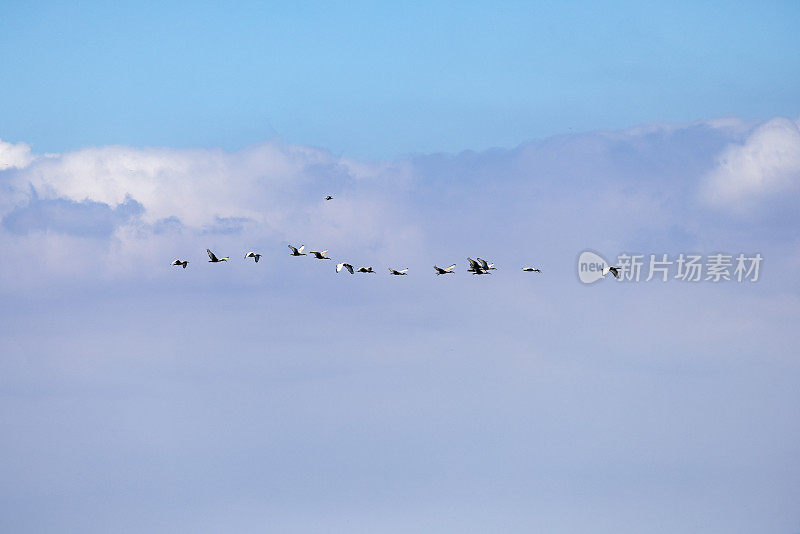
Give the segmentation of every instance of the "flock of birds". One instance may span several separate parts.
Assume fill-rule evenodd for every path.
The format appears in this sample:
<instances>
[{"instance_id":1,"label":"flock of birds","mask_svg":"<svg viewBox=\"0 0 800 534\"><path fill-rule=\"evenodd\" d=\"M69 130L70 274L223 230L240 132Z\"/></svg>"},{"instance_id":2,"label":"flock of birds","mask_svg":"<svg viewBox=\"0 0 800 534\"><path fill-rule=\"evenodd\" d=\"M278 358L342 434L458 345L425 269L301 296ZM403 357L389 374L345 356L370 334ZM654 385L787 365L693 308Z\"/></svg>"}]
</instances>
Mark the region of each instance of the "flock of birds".
<instances>
[{"instance_id":1,"label":"flock of birds","mask_svg":"<svg viewBox=\"0 0 800 534\"><path fill-rule=\"evenodd\" d=\"M475 275L491 274L491 271L496 270L493 263L489 263L480 257L475 260L467 258L469 263L467 271ZM327 256L328 250L304 252L305 246L295 247L289 244L290 256L305 256L309 254L319 260L332 260ZM360 273L376 273L371 266L364 266L357 269L351 264L347 262L341 262L336 265L336 273L345 270L351 274ZM456 263L446 267L433 266L437 275L455 274ZM219 257L209 249L205 249L209 258L208 263L218 263L230 261L230 257ZM388 268L390 274L397 276L408 275L409 268L400 269ZM250 250L244 257L246 259L251 258L257 263L263 255ZM170 265L188 268L189 260L176 259ZM521 270L528 272L533 272L541 274L541 269L532 267L526 267Z\"/></svg>"},{"instance_id":2,"label":"flock of birds","mask_svg":"<svg viewBox=\"0 0 800 534\"><path fill-rule=\"evenodd\" d=\"M481 275L492 274L491 271L496 270L494 263L490 263L479 257L477 259L467 258L468 264L467 272L470 272L474 275ZM345 270L351 274L360 273L376 273L371 266L363 266L357 269L351 264L347 262L341 262L336 265L336 273ZM456 263L445 268L434 265L433 267L437 275L455 274ZM206 249L209 258L208 262L213 263L227 262L231 257L217 257L210 249ZM295 247L289 244L290 256L304 256L308 254L304 252L305 246ZM317 260L332 260L327 256L328 250L308 252ZM603 277L610 272L615 278L619 278L619 268L612 266L605 266L602 271ZM387 268L391 275L399 276L408 275L408 268L400 269ZM245 259L252 258L257 264L263 254L251 251L244 256ZM185 270L190 262L186 260L176 259L170 265L179 266ZM541 269L533 267L523 267L523 271L541 274ZM325 197L326 201L333 200L331 195Z\"/></svg>"}]
</instances>

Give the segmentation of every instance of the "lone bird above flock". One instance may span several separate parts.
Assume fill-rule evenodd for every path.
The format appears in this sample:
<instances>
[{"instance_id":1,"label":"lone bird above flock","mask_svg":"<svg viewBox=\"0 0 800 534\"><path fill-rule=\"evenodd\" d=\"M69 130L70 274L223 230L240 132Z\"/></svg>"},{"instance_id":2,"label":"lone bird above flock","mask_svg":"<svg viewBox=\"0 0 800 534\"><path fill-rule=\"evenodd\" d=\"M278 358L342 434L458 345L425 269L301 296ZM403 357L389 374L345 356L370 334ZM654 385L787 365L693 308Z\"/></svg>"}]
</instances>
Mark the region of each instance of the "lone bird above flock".
<instances>
[{"instance_id":1,"label":"lone bird above flock","mask_svg":"<svg viewBox=\"0 0 800 534\"><path fill-rule=\"evenodd\" d=\"M612 266L608 266L603 268L602 272L602 276L604 276L610 272L614 277L618 279L619 277L619 271L618 267Z\"/></svg>"},{"instance_id":2,"label":"lone bird above flock","mask_svg":"<svg viewBox=\"0 0 800 534\"><path fill-rule=\"evenodd\" d=\"M445 268L441 268L435 265L434 266L435 271L436 269L437 275L449 274L453 274L456 266L456 264L454 264L449 267Z\"/></svg>"},{"instance_id":3,"label":"lone bird above flock","mask_svg":"<svg viewBox=\"0 0 800 534\"><path fill-rule=\"evenodd\" d=\"M374 271L372 267L371 266L369 267L362 267L357 270L357 272L364 273L373 273L374 275Z\"/></svg>"},{"instance_id":4,"label":"lone bird above flock","mask_svg":"<svg viewBox=\"0 0 800 534\"><path fill-rule=\"evenodd\" d=\"M343 262L336 265L336 272L339 273L342 269L346 269L351 275L354 274L354 270L353 266L348 263Z\"/></svg>"},{"instance_id":5,"label":"lone bird above flock","mask_svg":"<svg viewBox=\"0 0 800 534\"><path fill-rule=\"evenodd\" d=\"M326 199L324 200L329 201L333 199L333 197L329 195L324 198Z\"/></svg>"},{"instance_id":6,"label":"lone bird above flock","mask_svg":"<svg viewBox=\"0 0 800 534\"><path fill-rule=\"evenodd\" d=\"M390 268L389 269L390 273L393 275L407 275L407 273L409 269L408 268L401 270L397 270Z\"/></svg>"},{"instance_id":7,"label":"lone bird above flock","mask_svg":"<svg viewBox=\"0 0 800 534\"><path fill-rule=\"evenodd\" d=\"M306 254L302 252L304 249L304 245L301 245L298 249L291 245L287 245L291 250L291 255L295 256L306 255Z\"/></svg>"},{"instance_id":8,"label":"lone bird above flock","mask_svg":"<svg viewBox=\"0 0 800 534\"><path fill-rule=\"evenodd\" d=\"M226 261L230 260L229 259L229 257L217 258L215 254L207 248L207 252L209 257L209 262L216 263Z\"/></svg>"},{"instance_id":9,"label":"lone bird above flock","mask_svg":"<svg viewBox=\"0 0 800 534\"><path fill-rule=\"evenodd\" d=\"M258 262L262 255L251 251L252 252L248 252L245 256L245 259L250 257L254 258L256 264Z\"/></svg>"},{"instance_id":10,"label":"lone bird above flock","mask_svg":"<svg viewBox=\"0 0 800 534\"><path fill-rule=\"evenodd\" d=\"M328 251L329 250L325 250L321 252L315 251L310 251L310 255L311 254L316 258L314 259L326 260L330 260L331 258L325 256L325 255Z\"/></svg>"},{"instance_id":11,"label":"lone bird above flock","mask_svg":"<svg viewBox=\"0 0 800 534\"><path fill-rule=\"evenodd\" d=\"M176 259L169 265L178 266L182 266L183 269L185 269L190 261Z\"/></svg>"},{"instance_id":12,"label":"lone bird above flock","mask_svg":"<svg viewBox=\"0 0 800 534\"><path fill-rule=\"evenodd\" d=\"M526 267L521 270L528 272L535 272L541 274L541 270L537 268L530 267Z\"/></svg>"}]
</instances>

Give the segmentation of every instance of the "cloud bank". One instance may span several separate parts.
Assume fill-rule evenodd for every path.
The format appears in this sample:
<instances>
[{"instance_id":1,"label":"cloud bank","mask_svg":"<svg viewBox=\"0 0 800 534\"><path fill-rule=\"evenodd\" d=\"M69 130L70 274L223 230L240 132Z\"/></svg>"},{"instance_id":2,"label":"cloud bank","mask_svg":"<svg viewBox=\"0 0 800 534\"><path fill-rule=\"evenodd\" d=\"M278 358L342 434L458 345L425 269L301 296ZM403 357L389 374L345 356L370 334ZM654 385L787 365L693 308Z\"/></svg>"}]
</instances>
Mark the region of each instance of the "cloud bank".
<instances>
[{"instance_id":1,"label":"cloud bank","mask_svg":"<svg viewBox=\"0 0 800 534\"><path fill-rule=\"evenodd\" d=\"M281 143L264 143L233 152L200 149L136 148L117 146L84 149L61 154L36 155L24 144L0 143L0 169L2 242L6 249L41 250L60 235L73 245L95 256L92 262L102 275L125 273L120 258L153 269L174 256L202 253L206 246L263 247L278 252L289 242L330 249L338 257L363 253L365 261L388 263L425 261L425 255L442 246L460 258L471 244L499 249L536 241L541 253L566 254L558 242L576 247L603 246L617 251L647 245L653 249L710 244L707 237L721 231L725 208L734 215L745 206L766 205L777 196L794 192L800 167L800 134L797 121L780 118L754 125L731 119L680 125L651 125L618 132L599 132L554 138L506 150L415 156L376 163L338 157L325 150ZM55 254L40 275L55 274L67 259ZM642 242L644 234L659 236L663 241ZM12 261L8 269L30 270ZM326 204L321 198L332 193L336 200Z\"/></svg>"},{"instance_id":2,"label":"cloud bank","mask_svg":"<svg viewBox=\"0 0 800 534\"><path fill-rule=\"evenodd\" d=\"M267 142L234 152L115 146L38 156L23 145L3 145L16 163L0 172L0 397L0 481L0 531L161 532L278 531L485 532L788 532L797 525L798 471L798 333L800 246L797 237L797 202L785 173L791 142L770 153L763 136L792 140L792 121L782 119L756 125L732 119L555 137L506 150L421 155L376 162L342 158L320 149ZM764 261L758 283L578 283L575 257L587 247L613 258L617 253L762 253ZM286 243L329 250L332 257L375 267L376 275L335 274L334 263L289 257ZM753 188L752 176L761 176L753 208L741 211L738 193L710 203L709 188ZM497 263L493 276L473 277L464 272L465 258L478 255ZM206 264L206 247L233 259L226 265ZM431 266L456 262L456 275L436 277ZM241 258L251 248L265 254L257 265ZM386 266L411 268L407 277L388 276ZM186 271L168 265L176 257L191 260ZM750 166L729 163L754 150ZM530 263L542 268L542 276L519 270Z\"/></svg>"},{"instance_id":3,"label":"cloud bank","mask_svg":"<svg viewBox=\"0 0 800 534\"><path fill-rule=\"evenodd\" d=\"M715 206L740 211L761 207L765 201L778 195L787 194L797 197L800 184L800 122L782 118L777 118L760 125L747 135L743 142L730 145L717 157L717 166L708 176L702 194L709 203Z\"/></svg>"}]
</instances>

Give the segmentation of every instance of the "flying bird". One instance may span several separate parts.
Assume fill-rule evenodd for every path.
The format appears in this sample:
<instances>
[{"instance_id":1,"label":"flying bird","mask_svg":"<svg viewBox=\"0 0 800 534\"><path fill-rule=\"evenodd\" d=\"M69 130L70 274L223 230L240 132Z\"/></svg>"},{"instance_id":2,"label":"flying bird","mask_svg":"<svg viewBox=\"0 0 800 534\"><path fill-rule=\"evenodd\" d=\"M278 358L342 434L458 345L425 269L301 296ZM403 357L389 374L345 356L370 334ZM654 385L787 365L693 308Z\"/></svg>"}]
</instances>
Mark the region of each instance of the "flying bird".
<instances>
[{"instance_id":1,"label":"flying bird","mask_svg":"<svg viewBox=\"0 0 800 534\"><path fill-rule=\"evenodd\" d=\"M250 257L254 258L256 264L258 262L262 255L251 251L252 252L248 252L245 256L245 258L249 258Z\"/></svg>"},{"instance_id":2,"label":"flying bird","mask_svg":"<svg viewBox=\"0 0 800 534\"><path fill-rule=\"evenodd\" d=\"M336 272L339 273L343 268L347 270L351 275L355 273L354 272L353 266L348 263L343 262L336 265Z\"/></svg>"},{"instance_id":3,"label":"flying bird","mask_svg":"<svg viewBox=\"0 0 800 534\"><path fill-rule=\"evenodd\" d=\"M358 269L357 268L357 272L364 273L374 273L374 271L372 267L371 266L369 267L362 267Z\"/></svg>"},{"instance_id":4,"label":"flying bird","mask_svg":"<svg viewBox=\"0 0 800 534\"><path fill-rule=\"evenodd\" d=\"M602 276L604 276L610 272L614 277L618 279L619 277L619 268L614 266L608 266L603 268L602 272Z\"/></svg>"},{"instance_id":5,"label":"flying bird","mask_svg":"<svg viewBox=\"0 0 800 534\"><path fill-rule=\"evenodd\" d=\"M484 269L482 265L477 261L467 257L469 263L469 267L466 271L471 272L475 275L476 274L480 275L483 274L492 274L488 272L488 268Z\"/></svg>"},{"instance_id":6,"label":"flying bird","mask_svg":"<svg viewBox=\"0 0 800 534\"><path fill-rule=\"evenodd\" d=\"M325 197L325 200L328 201L333 199L333 197L329 195Z\"/></svg>"},{"instance_id":7,"label":"flying bird","mask_svg":"<svg viewBox=\"0 0 800 534\"><path fill-rule=\"evenodd\" d=\"M526 267L521 270L528 272L535 272L541 274L541 270L537 268L530 267Z\"/></svg>"},{"instance_id":8,"label":"flying bird","mask_svg":"<svg viewBox=\"0 0 800 534\"><path fill-rule=\"evenodd\" d=\"M178 266L182 266L183 269L185 269L190 261L176 259L169 265Z\"/></svg>"},{"instance_id":9,"label":"flying bird","mask_svg":"<svg viewBox=\"0 0 800 534\"><path fill-rule=\"evenodd\" d=\"M456 264L454 264L449 267L445 268L441 268L437 266L434 265L434 269L436 270L438 276L439 275L448 274L452 274L454 273L454 269L456 266Z\"/></svg>"},{"instance_id":10,"label":"flying bird","mask_svg":"<svg viewBox=\"0 0 800 534\"><path fill-rule=\"evenodd\" d=\"M209 262L216 263L226 261L230 258L229 257L217 258L214 253L207 249L207 251L209 258Z\"/></svg>"},{"instance_id":11,"label":"flying bird","mask_svg":"<svg viewBox=\"0 0 800 534\"><path fill-rule=\"evenodd\" d=\"M317 259L322 259L329 260L332 258L326 257L325 258L325 254L329 251L325 250L321 252L315 251L310 251L310 254L315 255L313 256Z\"/></svg>"},{"instance_id":12,"label":"flying bird","mask_svg":"<svg viewBox=\"0 0 800 534\"><path fill-rule=\"evenodd\" d=\"M393 275L407 275L408 268L401 270L397 270L390 268L389 269L390 273Z\"/></svg>"},{"instance_id":13,"label":"flying bird","mask_svg":"<svg viewBox=\"0 0 800 534\"><path fill-rule=\"evenodd\" d=\"M290 256L291 255L295 256L306 255L306 254L302 252L304 249L304 245L301 245L298 249L291 245L287 245L291 250Z\"/></svg>"},{"instance_id":14,"label":"flying bird","mask_svg":"<svg viewBox=\"0 0 800 534\"><path fill-rule=\"evenodd\" d=\"M477 261L482 269L487 271L490 270L496 270L493 263L488 265L487 261L477 257Z\"/></svg>"}]
</instances>

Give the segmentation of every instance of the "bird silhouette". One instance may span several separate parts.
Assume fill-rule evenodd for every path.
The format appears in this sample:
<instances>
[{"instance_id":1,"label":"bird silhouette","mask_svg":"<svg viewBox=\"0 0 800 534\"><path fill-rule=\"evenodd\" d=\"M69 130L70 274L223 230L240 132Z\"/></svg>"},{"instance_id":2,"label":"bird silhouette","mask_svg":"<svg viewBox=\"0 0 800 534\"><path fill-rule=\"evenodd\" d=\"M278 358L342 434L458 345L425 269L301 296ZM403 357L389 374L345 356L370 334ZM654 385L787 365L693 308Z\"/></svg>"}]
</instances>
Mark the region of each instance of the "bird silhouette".
<instances>
[{"instance_id":1,"label":"bird silhouette","mask_svg":"<svg viewBox=\"0 0 800 534\"><path fill-rule=\"evenodd\" d=\"M336 265L336 272L339 273L342 269L346 269L351 275L355 273L354 272L353 266L348 263L343 262Z\"/></svg>"},{"instance_id":2,"label":"bird silhouette","mask_svg":"<svg viewBox=\"0 0 800 534\"><path fill-rule=\"evenodd\" d=\"M456 264L454 264L449 267L445 268L441 268L435 265L434 266L435 271L436 269L437 275L449 274L453 274L456 266Z\"/></svg>"},{"instance_id":3,"label":"bird silhouette","mask_svg":"<svg viewBox=\"0 0 800 534\"><path fill-rule=\"evenodd\" d=\"M207 253L209 257L209 262L216 263L225 261L226 263L229 259L229 257L217 258L217 256L209 249L207 249Z\"/></svg>"},{"instance_id":4,"label":"bird silhouette","mask_svg":"<svg viewBox=\"0 0 800 534\"><path fill-rule=\"evenodd\" d=\"M302 244L298 249L291 245L287 245L291 250L291 255L295 256L306 255L306 254L302 252L305 248Z\"/></svg>"}]
</instances>

